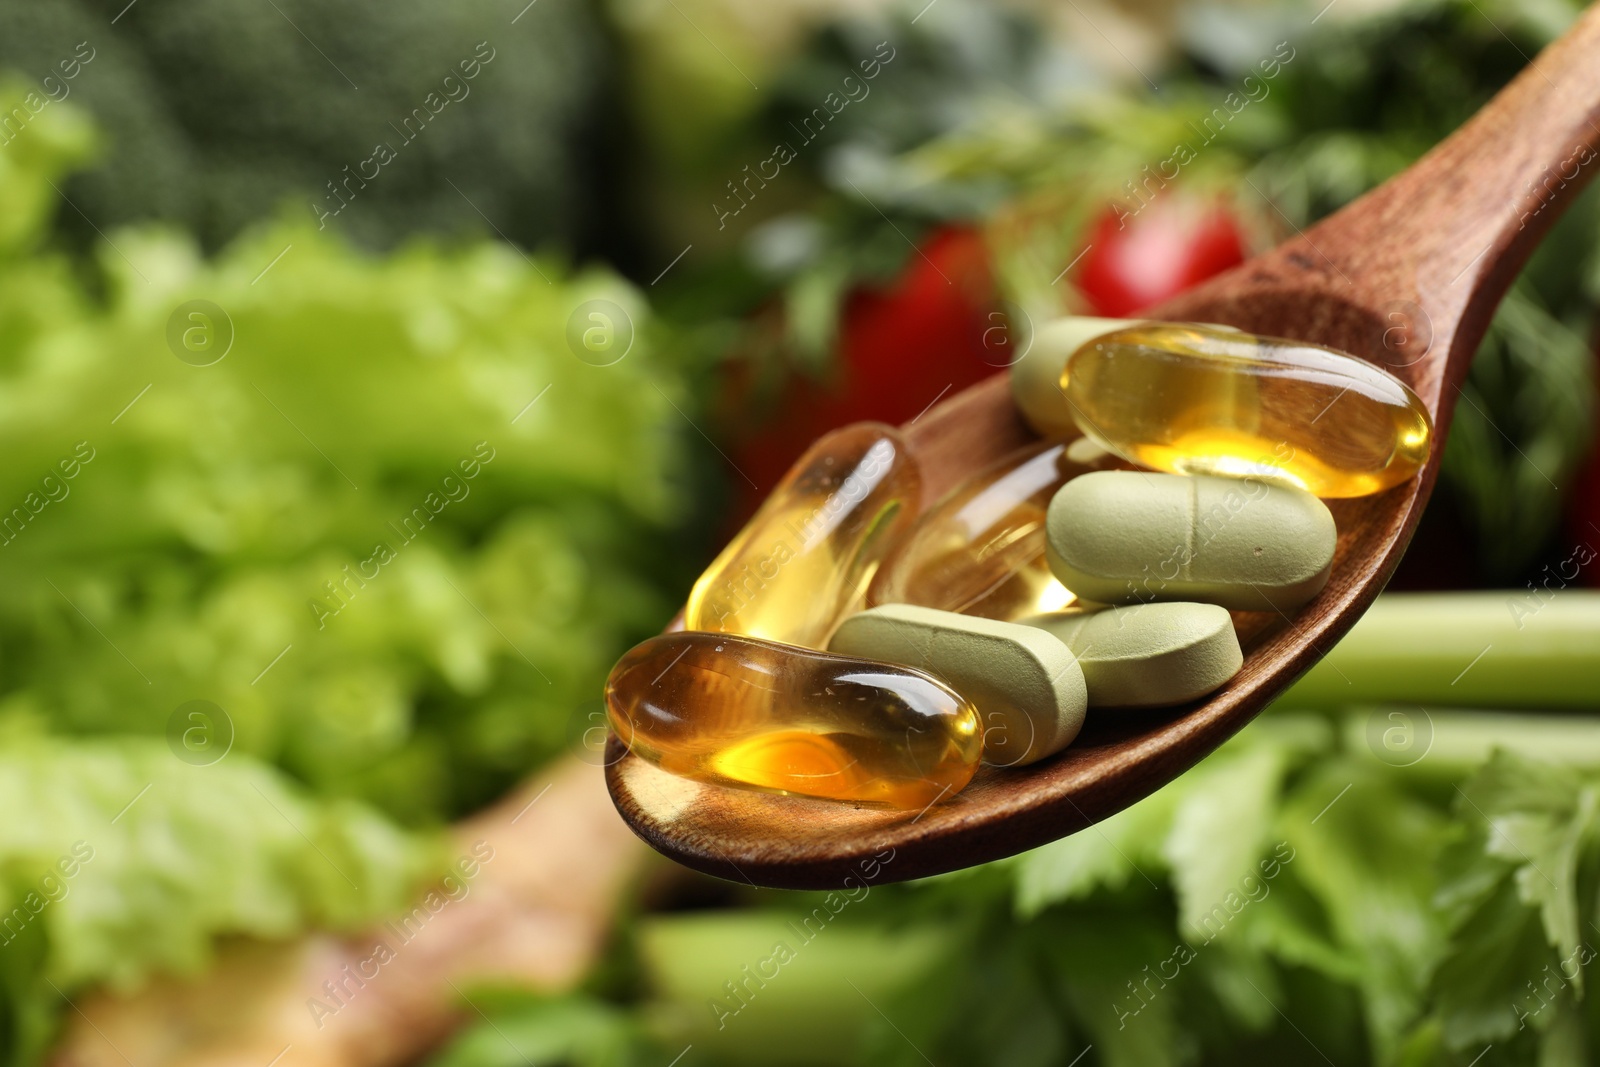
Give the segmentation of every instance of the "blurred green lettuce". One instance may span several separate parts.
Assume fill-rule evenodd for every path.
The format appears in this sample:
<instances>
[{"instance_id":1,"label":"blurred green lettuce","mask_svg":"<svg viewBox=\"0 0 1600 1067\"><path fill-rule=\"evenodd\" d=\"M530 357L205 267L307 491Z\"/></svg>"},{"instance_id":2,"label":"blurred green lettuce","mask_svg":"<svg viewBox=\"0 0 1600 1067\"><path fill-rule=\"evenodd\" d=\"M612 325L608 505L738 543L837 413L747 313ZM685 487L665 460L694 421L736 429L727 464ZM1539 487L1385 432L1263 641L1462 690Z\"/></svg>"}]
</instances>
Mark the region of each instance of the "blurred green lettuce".
<instances>
[{"instance_id":1,"label":"blurred green lettuce","mask_svg":"<svg viewBox=\"0 0 1600 1067\"><path fill-rule=\"evenodd\" d=\"M96 136L70 102L41 109L0 158L0 453L0 801L0 918L19 906L33 915L0 949L0 1040L21 1060L35 1051L74 988L202 966L217 935L286 936L312 925L350 926L397 906L430 869L434 826L485 803L592 726L603 676L622 647L660 626L687 581L679 541L689 502L693 405L639 294L615 276L496 243L415 244L373 259L306 219L263 226L207 261L190 238L166 231L111 230L91 262L53 251L49 234L64 176L93 152ZM59 900L33 913L29 901L80 843L93 851Z\"/></svg>"},{"instance_id":2,"label":"blurred green lettuce","mask_svg":"<svg viewBox=\"0 0 1600 1067\"><path fill-rule=\"evenodd\" d=\"M686 510L680 487L690 406L676 371L655 354L646 306L629 286L601 270L577 271L501 244L413 245L383 259L368 258L308 223L279 223L248 236L208 263L187 239L165 232L118 232L102 248L93 298L68 262L37 247L46 214L41 206L0 258L0 447L7 456L0 487L0 732L159 735L179 703L204 698L221 706L237 730L237 748L276 762L323 793L363 796L406 821L429 821L471 809L564 744L567 722L592 700L617 649L667 618L678 573L664 548ZM43 113L18 141L39 158L9 155L1 176L22 204L50 205L50 189L88 135L50 155L44 129L61 107ZM576 356L596 300L626 355L609 367Z\"/></svg>"},{"instance_id":3,"label":"blurred green lettuce","mask_svg":"<svg viewBox=\"0 0 1600 1067\"><path fill-rule=\"evenodd\" d=\"M185 766L158 740L122 738L92 741L45 739L8 745L0 755L0 809L12 814L0 836L0 1051L9 1063L29 1063L41 1052L70 993L91 982L127 990L154 971L196 973L209 962L214 938L228 934L280 939L311 926L345 928L400 907L441 860L429 838L406 834L365 805L350 801L322 803L252 757L236 755L214 766Z\"/></svg>"}]
</instances>

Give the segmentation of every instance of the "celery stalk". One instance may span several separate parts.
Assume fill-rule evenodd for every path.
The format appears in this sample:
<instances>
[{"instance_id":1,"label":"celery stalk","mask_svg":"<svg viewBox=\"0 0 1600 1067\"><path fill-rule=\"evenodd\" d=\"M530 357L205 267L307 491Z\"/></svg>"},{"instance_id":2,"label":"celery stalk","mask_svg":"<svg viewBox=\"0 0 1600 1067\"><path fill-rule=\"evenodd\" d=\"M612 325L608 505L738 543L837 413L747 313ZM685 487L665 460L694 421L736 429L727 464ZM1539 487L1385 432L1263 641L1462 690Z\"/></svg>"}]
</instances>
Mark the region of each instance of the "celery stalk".
<instances>
[{"instance_id":1,"label":"celery stalk","mask_svg":"<svg viewBox=\"0 0 1600 1067\"><path fill-rule=\"evenodd\" d=\"M1525 590L1484 593L1387 594L1380 597L1352 630L1276 702L1282 707L1329 707L1353 704L1412 703L1461 707L1600 708L1600 592L1570 589L1541 591L1536 595Z\"/></svg>"},{"instance_id":2,"label":"celery stalk","mask_svg":"<svg viewBox=\"0 0 1600 1067\"><path fill-rule=\"evenodd\" d=\"M690 1044L706 1059L747 1064L806 1064L847 1061L881 1001L950 951L950 938L942 931L920 926L888 931L879 927L836 922L823 904L812 912L761 911L715 912L649 917L641 923L638 942L644 978L652 996L645 1011L651 1028L663 1045ZM828 894L842 910L843 895Z\"/></svg>"},{"instance_id":3,"label":"celery stalk","mask_svg":"<svg viewBox=\"0 0 1600 1067\"><path fill-rule=\"evenodd\" d=\"M1525 711L1464 710L1410 705L1352 706L1339 712L1344 750L1359 753L1364 750L1390 766L1455 780L1462 779L1481 766L1498 747L1528 758L1557 765L1600 769L1600 723L1590 716L1577 714L1541 714Z\"/></svg>"}]
</instances>

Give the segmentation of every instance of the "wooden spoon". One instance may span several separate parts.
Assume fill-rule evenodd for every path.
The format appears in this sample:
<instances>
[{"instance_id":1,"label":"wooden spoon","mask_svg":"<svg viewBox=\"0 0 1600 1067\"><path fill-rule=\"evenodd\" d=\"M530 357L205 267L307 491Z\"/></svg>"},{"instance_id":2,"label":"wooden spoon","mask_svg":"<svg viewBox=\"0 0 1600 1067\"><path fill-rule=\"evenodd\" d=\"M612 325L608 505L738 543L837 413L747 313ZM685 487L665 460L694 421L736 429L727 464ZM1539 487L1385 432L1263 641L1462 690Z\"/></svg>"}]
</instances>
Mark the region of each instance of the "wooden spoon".
<instances>
[{"instance_id":1,"label":"wooden spoon","mask_svg":"<svg viewBox=\"0 0 1600 1067\"><path fill-rule=\"evenodd\" d=\"M1130 805L1177 777L1246 724L1351 628L1396 569L1433 486L1460 386L1497 304L1543 233L1600 166L1600 5L1595 5L1468 123L1409 169L1294 239L1155 309L1157 318L1230 324L1253 332L1323 343L1382 366L1410 384L1433 415L1437 435L1428 465L1415 480L1377 496L1328 502L1340 529L1335 563L1327 589L1291 619L1269 615L1240 630L1247 657L1238 676L1203 703L1157 713L1092 713L1080 738L1057 757L1022 769L983 768L963 792L920 812L890 811L706 785L670 776L609 742L607 781L618 810L633 829L658 850L691 867L727 878L779 888L828 888L925 876L1005 857L1078 831ZM925 476L925 503L1034 437L1014 410L1003 373L947 400L904 429Z\"/></svg>"}]
</instances>

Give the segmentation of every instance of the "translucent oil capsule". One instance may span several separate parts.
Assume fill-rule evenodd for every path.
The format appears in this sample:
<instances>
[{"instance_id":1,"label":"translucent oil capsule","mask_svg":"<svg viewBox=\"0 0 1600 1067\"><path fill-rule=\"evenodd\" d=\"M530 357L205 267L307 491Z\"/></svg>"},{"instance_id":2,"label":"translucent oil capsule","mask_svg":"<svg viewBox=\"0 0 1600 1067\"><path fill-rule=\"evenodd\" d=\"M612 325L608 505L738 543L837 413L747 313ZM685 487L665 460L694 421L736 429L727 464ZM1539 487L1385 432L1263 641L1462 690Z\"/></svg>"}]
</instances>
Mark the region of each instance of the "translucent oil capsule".
<instances>
[{"instance_id":1,"label":"translucent oil capsule","mask_svg":"<svg viewBox=\"0 0 1600 1067\"><path fill-rule=\"evenodd\" d=\"M1432 432L1431 419L1417 396L1399 380L1366 362L1321 346L1193 325L1143 324L1100 336L1074 352L1060 379L1079 427L1091 438L1132 462L1172 473L1252 476L1281 481L1323 497L1353 497L1379 492L1412 478L1428 458Z\"/></svg>"},{"instance_id":2,"label":"translucent oil capsule","mask_svg":"<svg viewBox=\"0 0 1600 1067\"><path fill-rule=\"evenodd\" d=\"M860 606L884 555L909 526L919 504L920 476L902 439L892 427L875 423L861 423L839 429L818 440L795 465L748 524L721 553L693 586L685 612L686 629L740 634L820 649L843 616Z\"/></svg>"},{"instance_id":3,"label":"translucent oil capsule","mask_svg":"<svg viewBox=\"0 0 1600 1067\"><path fill-rule=\"evenodd\" d=\"M906 603L1006 621L1057 610L1073 602L1075 596L1053 577L1046 559L1046 512L1053 495L1069 480L1098 466L1090 459L1079 463L1082 440L1071 446L1060 443L1030 446L1010 455L966 480L920 517L883 566L868 592L868 606Z\"/></svg>"},{"instance_id":4,"label":"translucent oil capsule","mask_svg":"<svg viewBox=\"0 0 1600 1067\"><path fill-rule=\"evenodd\" d=\"M918 670L739 636L686 631L650 638L626 654L612 670L605 690L610 727L632 752L670 772L698 780L839 800L919 809L966 786L978 764L984 744L975 707L938 680Z\"/></svg>"}]
</instances>

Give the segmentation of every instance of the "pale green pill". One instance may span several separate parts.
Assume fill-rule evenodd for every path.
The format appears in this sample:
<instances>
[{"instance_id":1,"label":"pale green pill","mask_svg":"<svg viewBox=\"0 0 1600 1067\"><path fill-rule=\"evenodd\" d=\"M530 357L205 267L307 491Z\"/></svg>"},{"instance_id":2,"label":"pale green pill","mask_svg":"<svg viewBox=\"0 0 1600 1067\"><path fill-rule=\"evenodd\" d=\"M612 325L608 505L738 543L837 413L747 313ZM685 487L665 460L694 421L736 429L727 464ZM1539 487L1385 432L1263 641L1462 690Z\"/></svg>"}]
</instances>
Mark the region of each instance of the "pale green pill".
<instances>
[{"instance_id":1,"label":"pale green pill","mask_svg":"<svg viewBox=\"0 0 1600 1067\"><path fill-rule=\"evenodd\" d=\"M1090 707L1162 707L1187 703L1213 692L1237 673L1244 660L1228 610L1212 604L1167 602L1091 611L1045 613L1018 620L1021 624L1039 627L1056 636L1074 653L1084 674Z\"/></svg>"},{"instance_id":2,"label":"pale green pill","mask_svg":"<svg viewBox=\"0 0 1600 1067\"><path fill-rule=\"evenodd\" d=\"M1112 605L1161 601L1200 601L1238 610L1294 610L1320 592L1327 583L1336 544L1333 516L1319 499L1304 491L1251 479L1115 471L1085 473L1064 485L1047 510L1048 564L1059 581L1080 597Z\"/></svg>"},{"instance_id":3,"label":"pale green pill","mask_svg":"<svg viewBox=\"0 0 1600 1067\"><path fill-rule=\"evenodd\" d=\"M1077 736L1084 719L1088 698L1083 672L1068 647L1043 629L912 605L890 603L847 617L830 640L830 651L920 668L943 680L977 708L984 730L984 761L996 766L1018 766L1038 761L1064 748Z\"/></svg>"},{"instance_id":4,"label":"pale green pill","mask_svg":"<svg viewBox=\"0 0 1600 1067\"><path fill-rule=\"evenodd\" d=\"M1133 326L1146 324L1151 320L1137 320L1073 316L1051 320L1038 328L1026 353L1011 366L1009 376L1013 400L1030 427L1043 438L1075 438L1082 432L1074 419L1062 385L1062 376L1068 359L1080 348L1102 335ZM1219 329L1234 329L1228 326L1214 326Z\"/></svg>"},{"instance_id":5,"label":"pale green pill","mask_svg":"<svg viewBox=\"0 0 1600 1067\"><path fill-rule=\"evenodd\" d=\"M1138 324L1142 321L1085 317L1069 317L1050 321L1039 327L1026 354L1010 367L1010 381L1014 402L1031 428L1045 438L1077 437L1080 431L1074 421L1060 381L1067 360L1078 348L1101 335Z\"/></svg>"}]
</instances>

